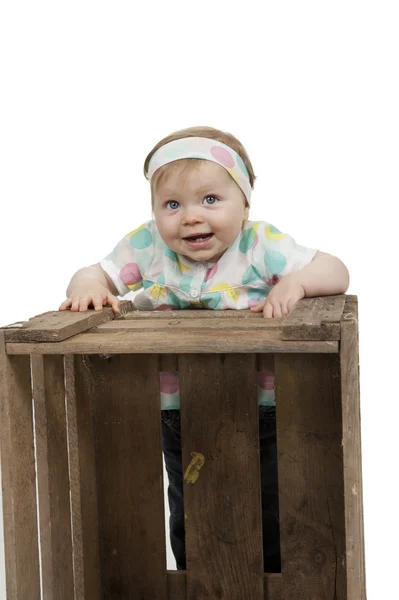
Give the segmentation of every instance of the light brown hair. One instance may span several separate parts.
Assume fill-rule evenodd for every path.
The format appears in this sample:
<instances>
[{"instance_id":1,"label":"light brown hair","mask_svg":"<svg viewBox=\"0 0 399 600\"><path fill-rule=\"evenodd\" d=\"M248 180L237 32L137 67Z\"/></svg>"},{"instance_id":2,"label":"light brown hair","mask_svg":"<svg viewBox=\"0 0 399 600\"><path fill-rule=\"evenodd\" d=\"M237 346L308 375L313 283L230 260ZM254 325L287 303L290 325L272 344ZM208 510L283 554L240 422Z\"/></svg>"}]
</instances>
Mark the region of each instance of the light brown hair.
<instances>
[{"instance_id":1,"label":"light brown hair","mask_svg":"<svg viewBox=\"0 0 399 600\"><path fill-rule=\"evenodd\" d=\"M182 129L174 132L159 141L147 156L144 165L144 175L148 180L148 170L150 161L155 152L161 147L169 142L187 137L203 137L213 139L225 144L237 152L243 161L248 171L251 189L253 189L256 177L249 157L244 147L236 137L229 133L211 127L203 126ZM158 188L174 171L183 167L190 172L198 168L198 164L202 162L202 159L187 158L172 162L165 165L157 170L151 180L151 191L152 205L154 193Z\"/></svg>"}]
</instances>

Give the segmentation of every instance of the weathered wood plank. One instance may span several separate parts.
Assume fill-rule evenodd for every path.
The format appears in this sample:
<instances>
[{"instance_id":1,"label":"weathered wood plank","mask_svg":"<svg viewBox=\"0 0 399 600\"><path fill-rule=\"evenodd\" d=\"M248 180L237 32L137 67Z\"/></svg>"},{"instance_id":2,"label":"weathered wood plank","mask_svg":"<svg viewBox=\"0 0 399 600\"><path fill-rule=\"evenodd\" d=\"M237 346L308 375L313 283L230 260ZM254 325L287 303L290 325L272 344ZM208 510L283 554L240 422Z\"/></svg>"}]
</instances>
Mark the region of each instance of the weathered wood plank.
<instances>
[{"instance_id":1,"label":"weathered wood plank","mask_svg":"<svg viewBox=\"0 0 399 600\"><path fill-rule=\"evenodd\" d=\"M167 572L168 598L168 600L187 600L186 577L186 571L180 570L175 571L169 570Z\"/></svg>"},{"instance_id":2,"label":"weathered wood plank","mask_svg":"<svg viewBox=\"0 0 399 600\"><path fill-rule=\"evenodd\" d=\"M175 571L167 570L168 590L168 600L187 600L188 598L186 587L186 571L181 570ZM264 573L264 595L263 600L284 600L281 594L281 574L273 573ZM242 600L249 600L249 596L245 596Z\"/></svg>"},{"instance_id":3,"label":"weathered wood plank","mask_svg":"<svg viewBox=\"0 0 399 600\"><path fill-rule=\"evenodd\" d=\"M282 589L282 577L280 573L264 573L264 600L288 600L283 596Z\"/></svg>"},{"instance_id":4,"label":"weathered wood plank","mask_svg":"<svg viewBox=\"0 0 399 600\"><path fill-rule=\"evenodd\" d=\"M8 357L5 352L4 332L0 331L0 433L4 536L7 599L12 600L40 600L39 548L38 541L33 419L31 381L29 356Z\"/></svg>"},{"instance_id":5,"label":"weathered wood plank","mask_svg":"<svg viewBox=\"0 0 399 600\"><path fill-rule=\"evenodd\" d=\"M34 317L28 321L11 324L3 328L5 336L6 342L59 342L100 324L114 319L115 315L111 307L105 307L100 311L95 311L93 308L85 312L65 311L50 311ZM121 315L116 318L123 318L124 313L132 311L132 303L129 301L121 301Z\"/></svg>"},{"instance_id":6,"label":"weathered wood plank","mask_svg":"<svg viewBox=\"0 0 399 600\"><path fill-rule=\"evenodd\" d=\"M357 295L353 295L345 294L346 301L348 302L352 302L352 301L357 303L358 301L358 297Z\"/></svg>"},{"instance_id":7,"label":"weathered wood plank","mask_svg":"<svg viewBox=\"0 0 399 600\"><path fill-rule=\"evenodd\" d=\"M255 319L233 319L217 318L207 319L203 318L199 319L159 319L155 321L156 327L151 319L122 320L106 323L92 329L90 333L116 333L146 331L156 330L164 332L175 331L183 332L195 329L220 330L239 330L251 332L256 331L280 330L283 319L267 319L258 313L259 318Z\"/></svg>"},{"instance_id":8,"label":"weathered wood plank","mask_svg":"<svg viewBox=\"0 0 399 600\"><path fill-rule=\"evenodd\" d=\"M345 488L346 557L347 565L347 599L355 598L366 600L366 586L364 534L362 469L361 442L361 423L359 369L358 322L358 308L356 300L350 300L346 302L341 327L341 349L340 353L341 365L343 443L344 482Z\"/></svg>"},{"instance_id":9,"label":"weathered wood plank","mask_svg":"<svg viewBox=\"0 0 399 600\"><path fill-rule=\"evenodd\" d=\"M346 296L346 300L341 320L354 320L358 321L358 298L355 294Z\"/></svg>"},{"instance_id":10,"label":"weathered wood plank","mask_svg":"<svg viewBox=\"0 0 399 600\"><path fill-rule=\"evenodd\" d=\"M294 308L284 321L282 325L282 339L287 340L340 340L340 321L345 303L345 295L330 296L310 298L305 298L296 304Z\"/></svg>"},{"instance_id":11,"label":"weathered wood plank","mask_svg":"<svg viewBox=\"0 0 399 600\"><path fill-rule=\"evenodd\" d=\"M144 324L148 319L160 321L186 321L189 328L196 327L199 320L207 319L210 323L206 327L217 327L216 322L224 321L237 320L237 327L245 328L244 323L248 323L248 329L255 328L257 323L267 329L279 329L283 326L283 339L338 339L339 331L335 325L340 319L346 295L333 296L301 299L295 306L292 312L285 318L264 319L262 313L254 313L250 310L236 311L188 310L162 311L134 311L131 301L121 301L121 315L116 317L111 307L104 307L102 311L89 310L85 312L59 311L47 312L32 318L28 321L15 323L4 327L6 342L32 342L61 341L91 328L100 326L112 320L119 321L126 320L141 323L138 327L146 328ZM110 325L108 331L119 331L118 327ZM228 323L219 325L222 327L228 327Z\"/></svg>"},{"instance_id":12,"label":"weathered wood plank","mask_svg":"<svg viewBox=\"0 0 399 600\"><path fill-rule=\"evenodd\" d=\"M268 371L274 373L274 354L268 353L266 354L258 354L257 357L257 370L260 371Z\"/></svg>"},{"instance_id":13,"label":"weathered wood plank","mask_svg":"<svg viewBox=\"0 0 399 600\"><path fill-rule=\"evenodd\" d=\"M158 358L159 358L159 367L160 371L177 371L178 369L178 358L177 354L160 354Z\"/></svg>"},{"instance_id":14,"label":"weathered wood plank","mask_svg":"<svg viewBox=\"0 0 399 600\"><path fill-rule=\"evenodd\" d=\"M279 332L281 339L320 340L340 340L340 323L322 323L316 326L304 324L284 327L284 319L279 318L265 319L261 313L260 318L256 319L180 319L159 319L154 322L148 319L138 320L129 320L106 323L92 329L90 333L121 333L130 332L135 335L139 332L152 331L162 332L163 336L171 331L179 332L180 335L191 335L193 330L210 331L219 331L224 335L231 331L242 331L244 335L250 336L252 332L266 333L271 330L274 334Z\"/></svg>"},{"instance_id":15,"label":"weathered wood plank","mask_svg":"<svg viewBox=\"0 0 399 600\"><path fill-rule=\"evenodd\" d=\"M228 319L232 318L245 319L258 319L263 317L260 313L256 313L249 310L228 310L218 311L206 309L181 309L179 310L152 310L148 311L134 310L125 315L125 320L136 320L151 319L153 318L158 320L187 319L219 318Z\"/></svg>"},{"instance_id":16,"label":"weathered wood plank","mask_svg":"<svg viewBox=\"0 0 399 600\"><path fill-rule=\"evenodd\" d=\"M108 599L133 598L137 600L167 600L166 551L164 511L162 446L158 360L156 356L120 355L104 360L96 356L87 357L86 367L91 374L84 379L90 387L88 391L94 401L94 425L96 452L98 513L100 548L100 566L102 582L102 595Z\"/></svg>"},{"instance_id":17,"label":"weathered wood plank","mask_svg":"<svg viewBox=\"0 0 399 600\"><path fill-rule=\"evenodd\" d=\"M90 384L91 371L85 369L86 356L76 356L68 355L64 357L68 438L72 524L72 531L75 596L74 600L86 600L90 598L96 599L101 597L97 493L94 435L93 402Z\"/></svg>"},{"instance_id":18,"label":"weathered wood plank","mask_svg":"<svg viewBox=\"0 0 399 600\"><path fill-rule=\"evenodd\" d=\"M70 600L74 596L71 525L66 420L63 360L62 356L36 356L31 357L35 419L35 429L39 509L39 521L43 596L49 600Z\"/></svg>"},{"instance_id":19,"label":"weathered wood plank","mask_svg":"<svg viewBox=\"0 0 399 600\"><path fill-rule=\"evenodd\" d=\"M282 597L298 600L334 600L338 598L346 599L345 539L341 409L339 356L320 355L289 355L275 354L277 429L282 569Z\"/></svg>"},{"instance_id":20,"label":"weathered wood plank","mask_svg":"<svg viewBox=\"0 0 399 600\"><path fill-rule=\"evenodd\" d=\"M186 521L187 598L219 598L264 600L263 581L262 521L261 510L256 360L254 355L196 355L178 357L181 393L182 450L184 481L184 506Z\"/></svg>"},{"instance_id":21,"label":"weathered wood plank","mask_svg":"<svg viewBox=\"0 0 399 600\"><path fill-rule=\"evenodd\" d=\"M6 353L11 354L115 354L142 353L148 354L161 353L190 353L259 353L266 352L339 353L338 341L283 341L277 331L252 331L247 335L243 335L242 331L213 332L212 330L194 330L185 336L175 332L169 332L167 336L154 331L129 332L109 334L82 333L62 342L40 343L6 343Z\"/></svg>"},{"instance_id":22,"label":"weathered wood plank","mask_svg":"<svg viewBox=\"0 0 399 600\"><path fill-rule=\"evenodd\" d=\"M233 310L215 311L207 309L196 310L196 309L184 310L144 311L134 310L125 315L125 320L142 320L151 319L162 320L185 319L189 320L194 319L238 319L253 320L264 318L262 313L255 313L250 310L241 310L237 311ZM339 322L340 307L344 302L345 298L350 299L357 297L343 294L334 296L320 297L321 301L320 305L322 316L319 322L332 323ZM268 321L275 322L277 327L281 327L281 322L286 322L287 318L291 321L296 320L297 316L303 319L307 313L309 317L309 309L313 315L314 313L315 298L304 298L297 302L292 312L285 318L273 318ZM294 325L294 321L288 324Z\"/></svg>"},{"instance_id":23,"label":"weathered wood plank","mask_svg":"<svg viewBox=\"0 0 399 600\"><path fill-rule=\"evenodd\" d=\"M286 318L285 322L293 325L301 325L305 324L314 325L319 325L321 322L321 311L323 304L323 297L306 297L296 303L293 309Z\"/></svg>"},{"instance_id":24,"label":"weathered wood plank","mask_svg":"<svg viewBox=\"0 0 399 600\"><path fill-rule=\"evenodd\" d=\"M322 310L322 323L339 323L344 309L346 298L345 294L340 294L342 295L325 296Z\"/></svg>"}]
</instances>

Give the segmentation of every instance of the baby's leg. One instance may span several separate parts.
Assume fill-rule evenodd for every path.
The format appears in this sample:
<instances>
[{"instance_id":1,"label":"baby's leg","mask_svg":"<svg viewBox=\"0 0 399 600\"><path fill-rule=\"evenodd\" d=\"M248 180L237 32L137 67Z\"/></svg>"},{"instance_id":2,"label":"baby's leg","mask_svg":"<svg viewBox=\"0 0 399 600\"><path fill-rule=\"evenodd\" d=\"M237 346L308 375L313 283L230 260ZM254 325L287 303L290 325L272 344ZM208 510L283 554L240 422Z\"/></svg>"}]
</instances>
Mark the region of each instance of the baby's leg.
<instances>
[{"instance_id":1,"label":"baby's leg","mask_svg":"<svg viewBox=\"0 0 399 600\"><path fill-rule=\"evenodd\" d=\"M168 491L168 495L170 514L169 525L171 546L176 562L177 570L186 570L185 541L184 518L183 489L182 466L181 437L180 418L180 410L162 410L162 445L169 482Z\"/></svg>"},{"instance_id":2,"label":"baby's leg","mask_svg":"<svg viewBox=\"0 0 399 600\"><path fill-rule=\"evenodd\" d=\"M264 568L264 572L281 572L280 542L278 488L277 453L276 426L276 408L272 406L259 406L260 465L261 469L262 513Z\"/></svg>"}]
</instances>

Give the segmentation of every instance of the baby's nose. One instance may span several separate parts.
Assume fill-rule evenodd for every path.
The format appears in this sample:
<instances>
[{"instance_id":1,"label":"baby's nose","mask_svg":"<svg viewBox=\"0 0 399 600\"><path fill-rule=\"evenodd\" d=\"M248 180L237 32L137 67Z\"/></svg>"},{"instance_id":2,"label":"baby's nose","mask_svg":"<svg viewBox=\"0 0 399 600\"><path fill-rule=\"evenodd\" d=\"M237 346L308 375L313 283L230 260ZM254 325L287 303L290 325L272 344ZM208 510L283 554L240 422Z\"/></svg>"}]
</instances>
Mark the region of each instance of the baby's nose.
<instances>
[{"instance_id":1,"label":"baby's nose","mask_svg":"<svg viewBox=\"0 0 399 600\"><path fill-rule=\"evenodd\" d=\"M202 217L200 212L196 209L188 209L190 210L185 210L182 216L182 219L184 223L202 222L203 221L203 217Z\"/></svg>"}]
</instances>

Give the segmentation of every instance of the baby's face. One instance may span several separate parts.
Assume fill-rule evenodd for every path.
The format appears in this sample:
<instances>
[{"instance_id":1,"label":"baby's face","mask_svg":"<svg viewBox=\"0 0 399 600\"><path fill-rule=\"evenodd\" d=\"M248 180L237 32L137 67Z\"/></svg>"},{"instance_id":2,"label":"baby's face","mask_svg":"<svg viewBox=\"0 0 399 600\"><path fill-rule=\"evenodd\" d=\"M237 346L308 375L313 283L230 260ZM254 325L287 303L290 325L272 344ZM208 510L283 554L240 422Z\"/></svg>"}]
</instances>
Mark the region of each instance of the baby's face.
<instances>
[{"instance_id":1,"label":"baby's face","mask_svg":"<svg viewBox=\"0 0 399 600\"><path fill-rule=\"evenodd\" d=\"M241 230L243 221L248 218L249 209L245 207L245 198L241 190L223 167L210 161L202 160L197 171L182 177L179 172L171 174L165 185L160 187L155 194L153 200L154 217L160 234L166 245L175 252L195 261L207 261L216 262L237 237ZM202 239L192 237L202 235Z\"/></svg>"}]
</instances>

